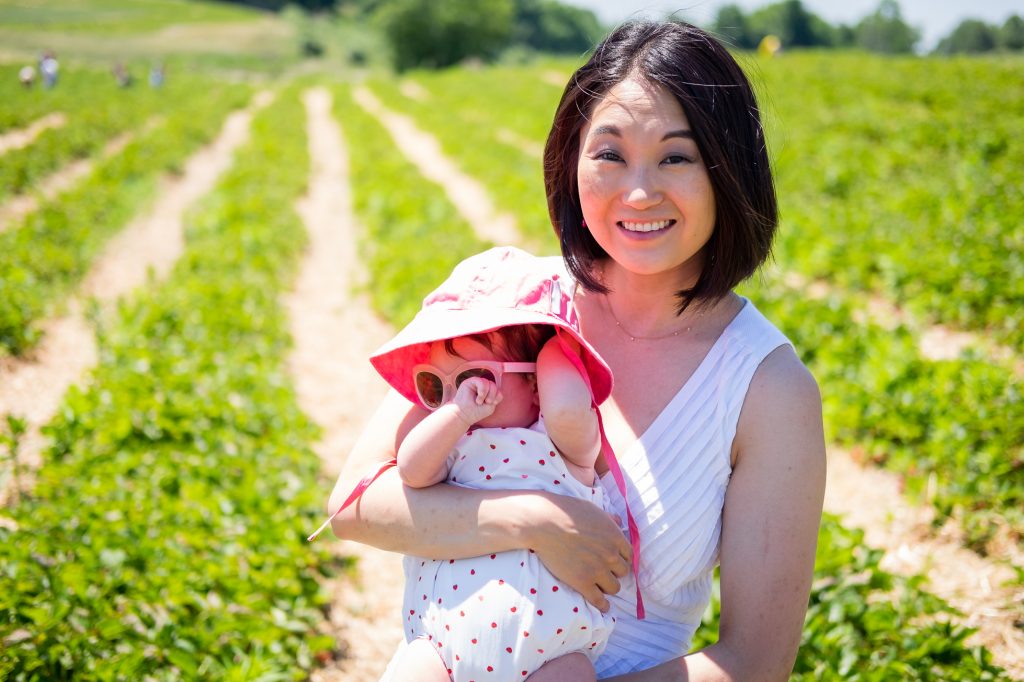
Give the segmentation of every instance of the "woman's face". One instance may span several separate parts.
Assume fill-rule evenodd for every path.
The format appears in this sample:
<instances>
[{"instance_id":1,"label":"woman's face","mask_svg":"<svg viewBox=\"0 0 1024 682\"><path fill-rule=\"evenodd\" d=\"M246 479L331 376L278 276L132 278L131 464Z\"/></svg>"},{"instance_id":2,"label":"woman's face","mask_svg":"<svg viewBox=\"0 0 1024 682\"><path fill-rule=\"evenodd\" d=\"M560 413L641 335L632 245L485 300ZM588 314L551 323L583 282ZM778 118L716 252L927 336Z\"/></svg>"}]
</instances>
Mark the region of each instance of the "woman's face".
<instances>
[{"instance_id":1,"label":"woman's face","mask_svg":"<svg viewBox=\"0 0 1024 682\"><path fill-rule=\"evenodd\" d=\"M702 270L701 250L713 232L715 220L715 201L710 180L687 119L678 101L664 88L631 78L614 86L594 107L589 121L581 132L581 150L578 162L578 188L584 218L589 232L615 263L635 274L649 275L675 273L691 284Z\"/></svg>"}]
</instances>

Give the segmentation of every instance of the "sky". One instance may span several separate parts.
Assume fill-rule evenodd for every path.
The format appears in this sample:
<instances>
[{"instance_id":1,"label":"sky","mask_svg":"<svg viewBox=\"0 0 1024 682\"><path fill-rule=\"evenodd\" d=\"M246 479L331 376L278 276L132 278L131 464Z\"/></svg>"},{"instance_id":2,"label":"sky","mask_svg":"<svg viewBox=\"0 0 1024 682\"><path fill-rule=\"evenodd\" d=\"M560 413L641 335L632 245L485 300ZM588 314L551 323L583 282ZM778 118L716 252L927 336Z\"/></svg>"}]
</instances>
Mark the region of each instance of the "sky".
<instances>
[{"instance_id":1,"label":"sky","mask_svg":"<svg viewBox=\"0 0 1024 682\"><path fill-rule=\"evenodd\" d=\"M1024 0L899 0L902 16L906 22L922 31L922 39L917 48L931 50L939 40L949 34L964 18L982 19L988 23L1001 25L1009 15L1016 13L1024 18ZM769 0L563 0L567 3L592 9L604 23L615 24L644 12L655 18L679 9L683 18L701 25L710 24L720 6L731 3L739 5L747 12L772 3ZM879 0L802 0L804 7L831 23L853 24L878 8Z\"/></svg>"}]
</instances>

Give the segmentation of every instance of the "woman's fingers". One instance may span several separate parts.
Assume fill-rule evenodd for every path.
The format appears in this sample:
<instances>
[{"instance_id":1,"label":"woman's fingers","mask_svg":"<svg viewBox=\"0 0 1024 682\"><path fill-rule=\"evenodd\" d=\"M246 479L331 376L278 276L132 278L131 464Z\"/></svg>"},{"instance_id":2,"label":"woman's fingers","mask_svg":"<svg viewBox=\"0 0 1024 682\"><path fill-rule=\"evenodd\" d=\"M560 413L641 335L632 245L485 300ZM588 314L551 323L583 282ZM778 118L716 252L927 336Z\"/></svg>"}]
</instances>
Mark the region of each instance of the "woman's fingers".
<instances>
[{"instance_id":1,"label":"woman's fingers","mask_svg":"<svg viewBox=\"0 0 1024 682\"><path fill-rule=\"evenodd\" d=\"M631 552L629 543L608 514L590 502L557 495L543 495L546 504L537 510L539 517L536 522L533 547L542 562L553 575L580 593L599 609L606 610L609 606L605 594L615 594L619 588L619 578L629 573Z\"/></svg>"},{"instance_id":2,"label":"woman's fingers","mask_svg":"<svg viewBox=\"0 0 1024 682\"><path fill-rule=\"evenodd\" d=\"M617 594L621 587L620 582L616 576L611 572L608 572L602 579L597 582L598 589L604 594Z\"/></svg>"},{"instance_id":3,"label":"woman's fingers","mask_svg":"<svg viewBox=\"0 0 1024 682\"><path fill-rule=\"evenodd\" d=\"M585 599L603 613L607 613L610 609L610 603L603 592L596 585L592 585L589 589L578 590Z\"/></svg>"}]
</instances>

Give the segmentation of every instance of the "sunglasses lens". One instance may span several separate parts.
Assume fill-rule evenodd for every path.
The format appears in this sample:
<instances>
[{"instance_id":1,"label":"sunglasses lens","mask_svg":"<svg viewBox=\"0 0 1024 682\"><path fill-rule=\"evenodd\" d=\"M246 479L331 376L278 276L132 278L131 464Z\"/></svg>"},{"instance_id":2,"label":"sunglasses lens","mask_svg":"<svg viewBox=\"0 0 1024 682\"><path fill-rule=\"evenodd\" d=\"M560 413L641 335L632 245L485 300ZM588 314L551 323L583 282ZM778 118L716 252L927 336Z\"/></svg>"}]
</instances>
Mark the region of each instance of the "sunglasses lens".
<instances>
[{"instance_id":1,"label":"sunglasses lens","mask_svg":"<svg viewBox=\"0 0 1024 682\"><path fill-rule=\"evenodd\" d=\"M465 381L471 378L478 377L483 378L489 381L496 383L496 379L495 376L491 370L484 368L475 368L464 371L457 375L455 382L456 387L460 386Z\"/></svg>"},{"instance_id":2,"label":"sunglasses lens","mask_svg":"<svg viewBox=\"0 0 1024 682\"><path fill-rule=\"evenodd\" d=\"M417 392L421 399L427 407L436 408L442 404L443 396L443 383L439 377L429 372L418 372L415 376L415 381Z\"/></svg>"}]
</instances>

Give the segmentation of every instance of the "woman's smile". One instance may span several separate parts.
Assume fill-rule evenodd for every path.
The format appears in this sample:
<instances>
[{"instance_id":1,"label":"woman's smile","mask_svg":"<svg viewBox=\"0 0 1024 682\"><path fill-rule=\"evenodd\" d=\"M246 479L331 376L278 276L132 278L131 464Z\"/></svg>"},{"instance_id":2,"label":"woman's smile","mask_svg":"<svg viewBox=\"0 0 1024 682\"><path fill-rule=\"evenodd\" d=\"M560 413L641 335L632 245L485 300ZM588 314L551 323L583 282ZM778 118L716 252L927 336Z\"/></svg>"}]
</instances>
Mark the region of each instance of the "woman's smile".
<instances>
[{"instance_id":1,"label":"woman's smile","mask_svg":"<svg viewBox=\"0 0 1024 682\"><path fill-rule=\"evenodd\" d=\"M660 232L674 225L676 220L658 220L656 221L619 221L617 225L628 232L639 233Z\"/></svg>"}]
</instances>

